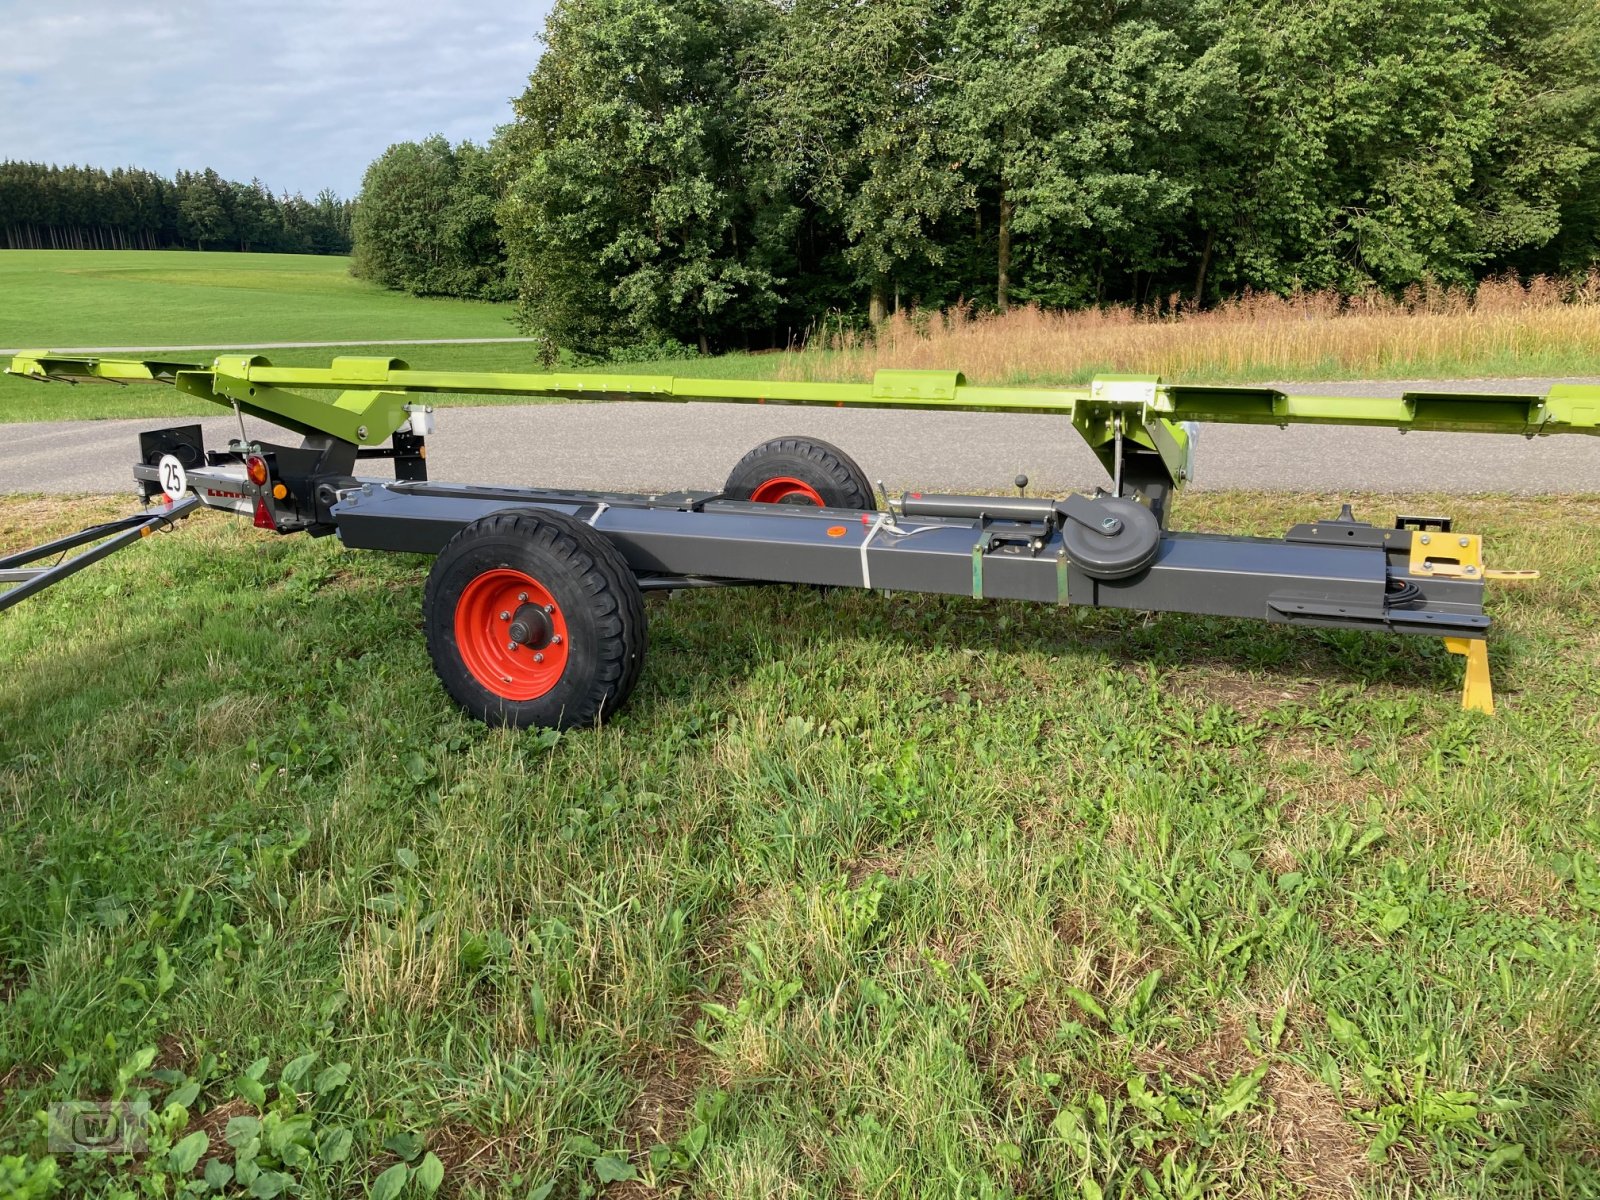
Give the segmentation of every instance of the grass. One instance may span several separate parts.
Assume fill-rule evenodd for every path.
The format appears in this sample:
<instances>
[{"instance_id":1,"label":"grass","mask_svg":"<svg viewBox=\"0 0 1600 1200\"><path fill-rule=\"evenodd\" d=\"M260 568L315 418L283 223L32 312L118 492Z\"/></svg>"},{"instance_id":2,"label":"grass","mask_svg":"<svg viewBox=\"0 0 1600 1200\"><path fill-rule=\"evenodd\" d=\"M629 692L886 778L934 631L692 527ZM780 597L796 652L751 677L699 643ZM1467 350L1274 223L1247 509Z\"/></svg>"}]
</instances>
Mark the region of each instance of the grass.
<instances>
[{"instance_id":1,"label":"grass","mask_svg":"<svg viewBox=\"0 0 1600 1200\"><path fill-rule=\"evenodd\" d=\"M1485 281L1472 296L1458 291L1421 288L1395 300L1377 294L1348 300L1327 292L1284 298L1268 295L1246 296L1211 309L1150 316L1123 306L1076 312L1048 312L1026 307L1001 315L899 313L871 338L847 333L823 339L828 347L789 359L787 369L794 378L853 379L883 368L961 369L974 383L1078 383L1104 373L1140 373L1197 383L1287 380L1589 375L1600 373L1600 271L1566 285L1550 279Z\"/></svg>"},{"instance_id":2,"label":"grass","mask_svg":"<svg viewBox=\"0 0 1600 1200\"><path fill-rule=\"evenodd\" d=\"M510 306L451 299L418 299L350 277L348 257L167 251L52 251L0 250L0 293L7 297L6 315L0 323L0 346L36 349L97 346L246 345L256 342L339 341L516 336L506 317Z\"/></svg>"},{"instance_id":3,"label":"grass","mask_svg":"<svg viewBox=\"0 0 1600 1200\"><path fill-rule=\"evenodd\" d=\"M127 552L0 617L0 1000L0 1179L22 1195L52 1169L70 1196L159 1195L205 1169L232 1194L379 1195L406 1174L405 1193L474 1196L1550 1196L1600 1193L1600 499L1362 497L1358 514L1446 510L1488 536L1499 565L1544 568L1537 583L1493 591L1499 717L1457 711L1458 664L1436 643L1223 620L785 588L652 599L650 662L629 710L603 730L564 735L487 731L455 712L432 677L418 629L423 560L264 535L217 515ZM134 1160L60 1154L48 1168L36 1112L55 1102L115 1098L154 1103L151 1154ZM1337 507L1332 497L1208 493L1179 509L1185 527L1270 532ZM0 500L0 547L18 546L123 508L114 500Z\"/></svg>"},{"instance_id":4,"label":"grass","mask_svg":"<svg viewBox=\"0 0 1600 1200\"><path fill-rule=\"evenodd\" d=\"M347 257L180 252L0 251L0 296L7 298L0 324L0 346L36 349L95 346L235 345L272 342L369 340L372 345L322 350L273 350L270 358L285 364L324 364L336 354L423 355L429 365L532 368L525 345L393 347L385 339L512 337L518 333L508 320L509 306L461 300L412 298L350 277ZM0 375L0 422L213 415L222 410L164 387L49 386ZM206 363L215 351L192 351L169 356Z\"/></svg>"}]
</instances>

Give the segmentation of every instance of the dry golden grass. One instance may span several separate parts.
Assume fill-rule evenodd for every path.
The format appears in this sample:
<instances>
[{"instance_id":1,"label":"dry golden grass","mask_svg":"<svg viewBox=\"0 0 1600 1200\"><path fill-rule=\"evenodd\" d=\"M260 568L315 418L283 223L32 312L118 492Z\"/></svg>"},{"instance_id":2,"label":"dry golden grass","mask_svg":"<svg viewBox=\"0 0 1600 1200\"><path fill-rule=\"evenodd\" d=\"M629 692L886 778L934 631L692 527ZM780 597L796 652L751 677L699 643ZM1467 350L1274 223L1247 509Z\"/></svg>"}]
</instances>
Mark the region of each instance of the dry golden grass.
<instances>
[{"instance_id":1,"label":"dry golden grass","mask_svg":"<svg viewBox=\"0 0 1600 1200\"><path fill-rule=\"evenodd\" d=\"M1154 314L1122 305L1067 313L1024 307L1002 314L976 313L968 307L933 313L901 311L872 333L845 332L814 340L815 349L787 358L783 372L791 379L856 379L882 368L960 369L972 382L1077 381L1102 373L1137 372L1190 381L1299 378L1600 373L1600 270L1582 280L1566 282L1541 277L1525 282L1510 278L1486 281L1472 295L1460 290L1419 286L1397 299L1378 294L1347 298L1328 292L1291 296L1249 295L1200 312L1175 303Z\"/></svg>"},{"instance_id":2,"label":"dry golden grass","mask_svg":"<svg viewBox=\"0 0 1600 1200\"><path fill-rule=\"evenodd\" d=\"M20 495L9 497L0 512L0 554L14 553L95 523L125 516L135 507L127 497L90 496L86 497L50 495Z\"/></svg>"}]
</instances>

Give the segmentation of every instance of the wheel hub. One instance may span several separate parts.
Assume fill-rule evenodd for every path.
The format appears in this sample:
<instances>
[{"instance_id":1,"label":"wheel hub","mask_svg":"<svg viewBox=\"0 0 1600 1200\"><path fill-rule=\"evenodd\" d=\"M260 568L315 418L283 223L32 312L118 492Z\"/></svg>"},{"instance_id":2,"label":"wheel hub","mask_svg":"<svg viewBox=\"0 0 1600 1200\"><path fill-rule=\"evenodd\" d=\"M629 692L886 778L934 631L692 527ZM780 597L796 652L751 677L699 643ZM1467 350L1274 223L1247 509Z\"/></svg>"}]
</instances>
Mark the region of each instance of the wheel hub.
<instances>
[{"instance_id":1,"label":"wheel hub","mask_svg":"<svg viewBox=\"0 0 1600 1200\"><path fill-rule=\"evenodd\" d=\"M526 602L516 610L509 623L508 634L509 640L530 649L542 649L550 644L554 631L553 624L541 605Z\"/></svg>"},{"instance_id":2,"label":"wheel hub","mask_svg":"<svg viewBox=\"0 0 1600 1200\"><path fill-rule=\"evenodd\" d=\"M752 501L761 503L795 504L825 507L823 498L816 489L802 480L789 476L779 476L768 479L754 488L750 497Z\"/></svg>"}]
</instances>

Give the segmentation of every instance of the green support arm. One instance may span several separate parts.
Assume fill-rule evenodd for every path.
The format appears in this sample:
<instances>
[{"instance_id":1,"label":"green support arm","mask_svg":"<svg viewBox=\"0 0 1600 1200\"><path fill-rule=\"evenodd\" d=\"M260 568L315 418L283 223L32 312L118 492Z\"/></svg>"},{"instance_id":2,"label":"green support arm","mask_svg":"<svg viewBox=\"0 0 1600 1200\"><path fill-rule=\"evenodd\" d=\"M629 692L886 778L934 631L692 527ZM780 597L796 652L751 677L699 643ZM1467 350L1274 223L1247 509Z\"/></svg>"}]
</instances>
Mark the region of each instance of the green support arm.
<instances>
[{"instance_id":1,"label":"green support arm","mask_svg":"<svg viewBox=\"0 0 1600 1200\"><path fill-rule=\"evenodd\" d=\"M1052 414L1066 416L1108 465L1117 434L1159 455L1174 483L1182 483L1189 441L1184 422L1272 425L1315 424L1518 434L1600 433L1600 386L1555 386L1545 395L1412 392L1388 399L1289 394L1273 388L1170 385L1153 376L1097 377L1088 388L974 387L957 371L881 370L867 383L700 379L689 377L595 373L499 373L416 370L400 359L340 357L326 367L276 367L261 355L220 355L209 366L161 361L60 356L37 352L16 355L8 373L45 382L168 382L187 393L306 434L328 434L361 446L381 443L407 422L406 398L434 394L503 395L592 400L694 401L917 410Z\"/></svg>"}]
</instances>

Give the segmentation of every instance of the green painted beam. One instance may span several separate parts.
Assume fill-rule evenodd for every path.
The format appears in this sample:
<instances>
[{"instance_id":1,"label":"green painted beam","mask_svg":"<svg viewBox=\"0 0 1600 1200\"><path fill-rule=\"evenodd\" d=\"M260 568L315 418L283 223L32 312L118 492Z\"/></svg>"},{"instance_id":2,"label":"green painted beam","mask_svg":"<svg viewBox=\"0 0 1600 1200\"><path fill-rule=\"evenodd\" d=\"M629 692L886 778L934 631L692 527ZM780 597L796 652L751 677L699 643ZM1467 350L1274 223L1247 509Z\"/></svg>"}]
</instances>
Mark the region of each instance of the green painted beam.
<instances>
[{"instance_id":1,"label":"green painted beam","mask_svg":"<svg viewBox=\"0 0 1600 1200\"><path fill-rule=\"evenodd\" d=\"M1545 395L1412 392L1390 399L1294 395L1270 388L1169 385L1149 376L1099 377L1088 388L986 387L968 385L960 372L883 370L866 383L814 383L592 373L498 373L414 370L401 359L342 357L325 367L275 367L262 355L220 355L209 367L160 361L66 357L41 352L14 356L10 373L43 380L176 383L184 391L301 431L326 432L364 445L384 440L405 421L404 397L439 393L555 397L582 400L706 401L900 409L1059 414L1069 417L1094 448L1110 441L1113 415L1123 414L1125 434L1163 453L1182 451L1176 424L1186 421L1277 425L1320 424L1522 434L1600 433L1600 386L1555 386ZM316 393L338 391L331 401Z\"/></svg>"},{"instance_id":2,"label":"green painted beam","mask_svg":"<svg viewBox=\"0 0 1600 1200\"><path fill-rule=\"evenodd\" d=\"M1460 393L1409 391L1397 398L1330 397L1287 394L1274 389L1167 385L1153 408L1176 420L1249 424L1329 424L1459 432L1497 432L1533 435L1575 432L1600 434L1600 385L1555 385L1545 394Z\"/></svg>"},{"instance_id":3,"label":"green painted beam","mask_svg":"<svg viewBox=\"0 0 1600 1200\"><path fill-rule=\"evenodd\" d=\"M61 357L42 350L16 354L4 373L42 381L119 384L145 382L173 383L177 372L196 368L194 363L106 358Z\"/></svg>"}]
</instances>

